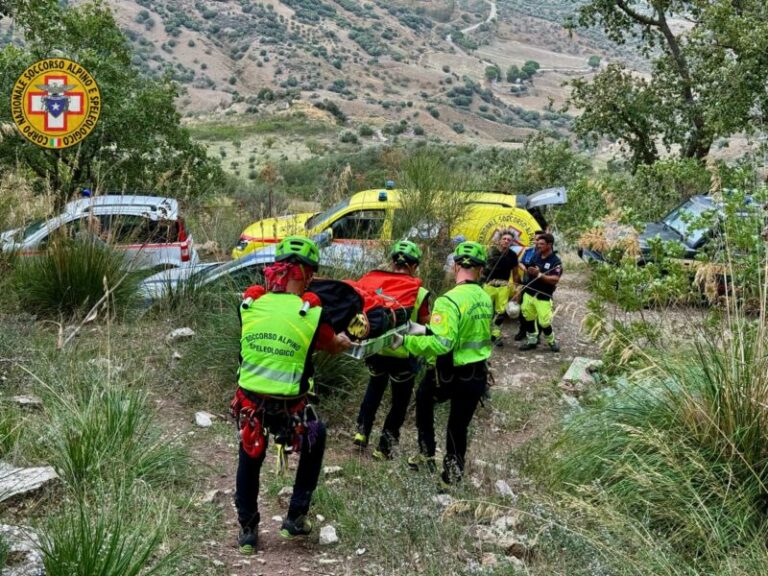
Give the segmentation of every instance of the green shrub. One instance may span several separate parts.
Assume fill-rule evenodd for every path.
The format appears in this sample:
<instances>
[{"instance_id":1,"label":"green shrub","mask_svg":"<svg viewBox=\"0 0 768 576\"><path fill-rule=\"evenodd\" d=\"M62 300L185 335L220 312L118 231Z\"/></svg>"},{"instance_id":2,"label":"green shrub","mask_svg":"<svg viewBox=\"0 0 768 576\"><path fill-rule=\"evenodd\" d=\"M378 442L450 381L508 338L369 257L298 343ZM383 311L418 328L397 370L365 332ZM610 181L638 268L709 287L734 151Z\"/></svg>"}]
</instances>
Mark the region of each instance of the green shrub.
<instances>
[{"instance_id":1,"label":"green shrub","mask_svg":"<svg viewBox=\"0 0 768 576\"><path fill-rule=\"evenodd\" d=\"M124 311L132 302L136 294L137 278L128 272L128 265L123 255L96 239L87 239L71 241L64 238L55 238L41 255L20 260L15 271L15 284L22 303L30 310L43 314L81 314L102 303L111 311Z\"/></svg>"},{"instance_id":2,"label":"green shrub","mask_svg":"<svg viewBox=\"0 0 768 576\"><path fill-rule=\"evenodd\" d=\"M344 131L339 138L342 143L348 143L355 144L359 143L359 139L355 133L351 131Z\"/></svg>"},{"instance_id":3,"label":"green shrub","mask_svg":"<svg viewBox=\"0 0 768 576\"><path fill-rule=\"evenodd\" d=\"M686 563L679 567L685 573L686 566L700 574L748 574L734 567L752 564L754 558L768 558L765 543L768 526L764 505L768 498L768 455L764 440L768 417L763 405L768 389L768 355L765 350L768 325L764 318L752 320L734 304L728 320L696 342L677 351L629 340L623 346L642 347L643 362L633 377L620 379L581 413L572 416L554 452L551 471L556 486L586 510L591 508L602 517L619 516L642 533L669 544L674 554ZM600 543L611 537L600 527L589 533ZM620 557L620 550L609 553Z\"/></svg>"},{"instance_id":4,"label":"green shrub","mask_svg":"<svg viewBox=\"0 0 768 576\"><path fill-rule=\"evenodd\" d=\"M143 575L168 576L178 573L175 569L181 556L178 548L170 552L163 547L167 526L167 512L156 513L152 508L158 504L135 500L127 496L108 493L95 496L94 503L80 498L64 507L61 512L50 520L41 538L41 545L46 575L51 576L136 576Z\"/></svg>"},{"instance_id":5,"label":"green shrub","mask_svg":"<svg viewBox=\"0 0 768 576\"><path fill-rule=\"evenodd\" d=\"M58 375L52 375L50 384L46 387L44 401L48 408L44 446L46 460L58 470L65 482L76 488L87 488L104 481L122 483L140 480L158 488L184 480L188 462L184 449L167 438L161 437L160 429L154 425L156 416L145 391L132 390L111 382L114 375L96 365L75 364L58 369Z\"/></svg>"},{"instance_id":6,"label":"green shrub","mask_svg":"<svg viewBox=\"0 0 768 576\"><path fill-rule=\"evenodd\" d=\"M358 128L358 132L359 136L364 137L369 137L373 135L374 134L374 130L369 126L367 124L363 124Z\"/></svg>"}]
</instances>

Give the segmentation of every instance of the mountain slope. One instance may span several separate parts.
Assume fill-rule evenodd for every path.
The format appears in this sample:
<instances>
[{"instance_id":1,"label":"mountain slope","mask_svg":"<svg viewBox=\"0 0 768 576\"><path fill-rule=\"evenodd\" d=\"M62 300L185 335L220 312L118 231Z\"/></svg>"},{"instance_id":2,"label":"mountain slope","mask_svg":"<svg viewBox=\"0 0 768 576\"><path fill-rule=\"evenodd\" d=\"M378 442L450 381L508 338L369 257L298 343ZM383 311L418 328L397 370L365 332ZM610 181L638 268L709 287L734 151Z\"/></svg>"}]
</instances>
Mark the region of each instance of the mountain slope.
<instances>
[{"instance_id":1,"label":"mountain slope","mask_svg":"<svg viewBox=\"0 0 768 576\"><path fill-rule=\"evenodd\" d=\"M297 99L319 102L330 100L355 122L370 124L391 134L414 131L444 139L471 139L481 141L520 141L539 128L566 135L570 119L557 112L566 97L562 84L570 75L592 73L586 62L591 54L605 54L591 39L568 34L558 21L574 10L574 2L548 2L549 9L536 16L538 2L521 0L414 0L358 2L354 0L286 0L269 2L192 0L115 0L112 4L122 27L126 30L135 48L134 62L153 74L168 73L187 88L179 107L186 113L208 116L214 111L252 112L284 108ZM506 82L506 72L510 65L521 67L526 60L534 60L542 66L531 81ZM486 68L497 64L502 80L488 81Z\"/></svg>"}]
</instances>

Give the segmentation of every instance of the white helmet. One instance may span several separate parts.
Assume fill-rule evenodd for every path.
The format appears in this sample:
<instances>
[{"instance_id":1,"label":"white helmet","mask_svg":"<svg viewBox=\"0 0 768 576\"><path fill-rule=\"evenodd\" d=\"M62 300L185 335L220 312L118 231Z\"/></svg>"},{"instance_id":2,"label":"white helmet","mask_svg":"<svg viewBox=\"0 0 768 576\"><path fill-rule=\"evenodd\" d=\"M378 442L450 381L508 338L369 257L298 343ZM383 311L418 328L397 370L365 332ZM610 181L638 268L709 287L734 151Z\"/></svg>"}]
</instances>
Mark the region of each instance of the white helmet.
<instances>
[{"instance_id":1,"label":"white helmet","mask_svg":"<svg viewBox=\"0 0 768 576\"><path fill-rule=\"evenodd\" d=\"M509 300L506 306L506 312L507 316L511 319L517 319L520 314L520 305L513 300Z\"/></svg>"}]
</instances>

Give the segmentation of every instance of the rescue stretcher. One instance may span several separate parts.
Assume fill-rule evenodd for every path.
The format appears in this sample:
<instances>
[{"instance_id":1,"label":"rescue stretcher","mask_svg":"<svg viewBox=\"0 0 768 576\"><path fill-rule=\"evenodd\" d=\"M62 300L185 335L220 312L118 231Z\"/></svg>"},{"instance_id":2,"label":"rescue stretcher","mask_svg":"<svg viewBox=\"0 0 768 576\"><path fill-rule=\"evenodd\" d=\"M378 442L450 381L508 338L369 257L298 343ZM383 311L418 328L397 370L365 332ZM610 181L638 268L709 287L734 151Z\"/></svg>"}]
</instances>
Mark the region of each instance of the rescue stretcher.
<instances>
[{"instance_id":1,"label":"rescue stretcher","mask_svg":"<svg viewBox=\"0 0 768 576\"><path fill-rule=\"evenodd\" d=\"M380 352L391 344L396 334L403 334L408 331L411 314L417 303L418 292L421 285L421 280L404 274L375 270L355 281L349 280L344 281L323 279L313 279L307 290L316 296L323 309L321 321L329 323L337 333L344 332L355 342L355 346L344 353L359 360Z\"/></svg>"}]
</instances>

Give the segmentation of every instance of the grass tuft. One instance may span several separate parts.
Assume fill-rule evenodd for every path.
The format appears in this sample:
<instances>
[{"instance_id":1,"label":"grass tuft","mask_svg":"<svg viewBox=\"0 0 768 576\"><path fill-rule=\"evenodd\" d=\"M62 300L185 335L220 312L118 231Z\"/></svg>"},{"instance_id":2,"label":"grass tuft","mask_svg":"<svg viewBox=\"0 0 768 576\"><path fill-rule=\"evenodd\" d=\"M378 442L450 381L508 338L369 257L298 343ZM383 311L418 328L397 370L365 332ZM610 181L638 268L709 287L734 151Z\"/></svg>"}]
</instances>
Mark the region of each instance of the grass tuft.
<instances>
[{"instance_id":1,"label":"grass tuft","mask_svg":"<svg viewBox=\"0 0 768 576\"><path fill-rule=\"evenodd\" d=\"M135 496L122 493L115 499L113 495L103 499L97 494L94 502L80 498L62 508L59 514L50 521L41 539L41 545L46 573L50 576L114 576L163 575L176 573L174 567L179 558L179 550L169 552L163 549L168 510L163 508L159 513L147 514L147 507L156 512L157 507L144 501L136 502Z\"/></svg>"},{"instance_id":2,"label":"grass tuft","mask_svg":"<svg viewBox=\"0 0 768 576\"><path fill-rule=\"evenodd\" d=\"M137 281L134 276L128 273L127 264L123 256L102 243L94 241L72 241L57 239L40 255L19 260L15 273L15 284L23 305L29 310L42 314L81 314L102 303L108 304L111 310L125 310L135 297Z\"/></svg>"}]
</instances>

